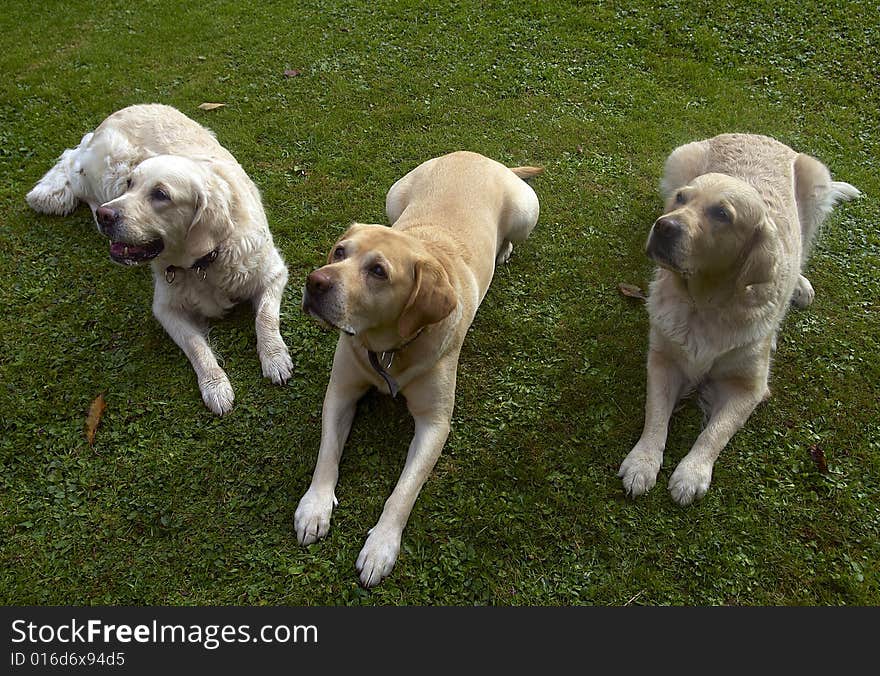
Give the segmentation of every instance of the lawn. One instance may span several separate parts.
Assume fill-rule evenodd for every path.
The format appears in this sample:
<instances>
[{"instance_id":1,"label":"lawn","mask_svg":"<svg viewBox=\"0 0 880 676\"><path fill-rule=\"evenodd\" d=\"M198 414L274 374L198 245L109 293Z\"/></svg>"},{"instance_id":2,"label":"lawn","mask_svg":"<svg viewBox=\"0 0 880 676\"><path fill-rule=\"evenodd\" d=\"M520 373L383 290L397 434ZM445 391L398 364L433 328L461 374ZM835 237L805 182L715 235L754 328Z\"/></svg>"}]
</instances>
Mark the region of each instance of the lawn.
<instances>
[{"instance_id":1,"label":"lawn","mask_svg":"<svg viewBox=\"0 0 880 676\"><path fill-rule=\"evenodd\" d=\"M837 3L797 2L576 2L213 2L7 2L0 20L0 224L0 600L5 604L495 604L499 605L650 604L880 604L880 233L880 130L880 5L876 0ZM413 427L404 403L373 392L362 401L341 467L337 509L328 539L304 549L296 543L292 514L311 477L319 441L321 405L336 339L299 312L305 274L322 263L334 239L353 221L384 222L384 195L393 182L423 160L456 149L475 150L511 165L542 164L547 172L533 183L543 206L539 225L496 276L462 351L452 435L412 514L391 578L370 592L358 587L354 561L399 474ZM709 495L688 509L672 503L665 482L698 433L702 419L692 401L675 414L659 484L640 501L626 500L616 470L641 433L648 323L643 303L619 295L618 282L646 286L653 271L642 244L662 206L657 191L663 160L678 144L730 130L769 134L824 161L835 176L862 189L864 198L840 207L827 222L807 271L818 293L813 307L786 317L773 367L772 395L719 457ZM30 212L23 197L59 154L114 110L140 101L169 103L215 131L260 187L275 240L291 271L282 311L282 332L296 364L293 380L282 389L261 378L250 309L244 306L213 326L211 340L237 392L234 411L218 419L203 406L191 367L150 314L150 273L113 265L85 207L63 219ZM92 447L82 432L89 403L102 392L108 405ZM197 108L203 101L227 104L208 113ZM827 473L813 459L823 452Z\"/></svg>"}]
</instances>

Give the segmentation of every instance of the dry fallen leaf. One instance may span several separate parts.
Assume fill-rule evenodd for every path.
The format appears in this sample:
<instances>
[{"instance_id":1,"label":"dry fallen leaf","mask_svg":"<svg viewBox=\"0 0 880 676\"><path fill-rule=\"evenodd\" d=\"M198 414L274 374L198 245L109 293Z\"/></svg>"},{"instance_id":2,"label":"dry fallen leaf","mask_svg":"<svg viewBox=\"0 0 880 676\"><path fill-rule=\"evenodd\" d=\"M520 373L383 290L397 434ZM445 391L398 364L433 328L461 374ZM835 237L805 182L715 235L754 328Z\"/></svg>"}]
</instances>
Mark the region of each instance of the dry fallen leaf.
<instances>
[{"instance_id":1,"label":"dry fallen leaf","mask_svg":"<svg viewBox=\"0 0 880 676\"><path fill-rule=\"evenodd\" d=\"M223 107L224 107L228 104L222 103L210 103L206 102L199 105L198 108L202 110L208 111Z\"/></svg>"},{"instance_id":2,"label":"dry fallen leaf","mask_svg":"<svg viewBox=\"0 0 880 676\"><path fill-rule=\"evenodd\" d=\"M297 69L286 69L284 72L284 76L288 78L296 77L300 75L301 75L301 71Z\"/></svg>"},{"instance_id":3,"label":"dry fallen leaf","mask_svg":"<svg viewBox=\"0 0 880 676\"><path fill-rule=\"evenodd\" d=\"M819 472L823 474L828 474L828 468L827 463L823 449L817 444L815 444L809 447L809 452L811 457L815 463Z\"/></svg>"},{"instance_id":4,"label":"dry fallen leaf","mask_svg":"<svg viewBox=\"0 0 880 676\"><path fill-rule=\"evenodd\" d=\"M647 298L643 291L637 286L629 284L621 283L618 286L620 293L625 296L639 299L645 301Z\"/></svg>"},{"instance_id":5,"label":"dry fallen leaf","mask_svg":"<svg viewBox=\"0 0 880 676\"><path fill-rule=\"evenodd\" d=\"M103 393L102 393L91 403L85 425L85 434L90 447L94 442L95 433L104 412L106 408L106 404Z\"/></svg>"}]
</instances>

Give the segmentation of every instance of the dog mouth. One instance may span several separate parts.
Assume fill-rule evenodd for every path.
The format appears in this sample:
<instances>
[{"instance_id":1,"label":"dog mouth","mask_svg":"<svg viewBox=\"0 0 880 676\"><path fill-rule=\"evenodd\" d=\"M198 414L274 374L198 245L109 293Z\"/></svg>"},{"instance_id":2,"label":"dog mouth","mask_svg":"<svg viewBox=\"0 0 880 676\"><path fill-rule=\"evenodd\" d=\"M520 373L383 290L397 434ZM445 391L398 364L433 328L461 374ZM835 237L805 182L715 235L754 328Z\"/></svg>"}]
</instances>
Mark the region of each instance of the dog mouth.
<instances>
[{"instance_id":1,"label":"dog mouth","mask_svg":"<svg viewBox=\"0 0 880 676\"><path fill-rule=\"evenodd\" d=\"M162 239L157 239L145 244L135 245L122 242L115 242L111 241L109 252L111 259L119 264L130 266L139 264L156 258L164 249L164 243Z\"/></svg>"},{"instance_id":2,"label":"dog mouth","mask_svg":"<svg viewBox=\"0 0 880 676\"><path fill-rule=\"evenodd\" d=\"M646 250L647 256L659 266L670 271L680 274L685 274L684 266L680 265L680 256L678 252L670 241L660 238L650 237L647 243Z\"/></svg>"},{"instance_id":3,"label":"dog mouth","mask_svg":"<svg viewBox=\"0 0 880 676\"><path fill-rule=\"evenodd\" d=\"M655 262L659 267L684 277L688 276L688 271L673 264L669 262L655 259Z\"/></svg>"},{"instance_id":4,"label":"dog mouth","mask_svg":"<svg viewBox=\"0 0 880 676\"><path fill-rule=\"evenodd\" d=\"M312 301L307 292L303 294L302 311L316 320L320 327L328 331L341 331L350 336L354 336L355 332L347 328L335 324L324 317Z\"/></svg>"},{"instance_id":5,"label":"dog mouth","mask_svg":"<svg viewBox=\"0 0 880 676\"><path fill-rule=\"evenodd\" d=\"M676 261L673 259L665 258L649 254L649 258L655 262L659 267L684 277L688 277L689 273L688 269L682 266Z\"/></svg>"},{"instance_id":6,"label":"dog mouth","mask_svg":"<svg viewBox=\"0 0 880 676\"><path fill-rule=\"evenodd\" d=\"M681 270L670 256L649 250L647 253L648 257L656 264L660 267L675 272L680 272Z\"/></svg>"}]
</instances>

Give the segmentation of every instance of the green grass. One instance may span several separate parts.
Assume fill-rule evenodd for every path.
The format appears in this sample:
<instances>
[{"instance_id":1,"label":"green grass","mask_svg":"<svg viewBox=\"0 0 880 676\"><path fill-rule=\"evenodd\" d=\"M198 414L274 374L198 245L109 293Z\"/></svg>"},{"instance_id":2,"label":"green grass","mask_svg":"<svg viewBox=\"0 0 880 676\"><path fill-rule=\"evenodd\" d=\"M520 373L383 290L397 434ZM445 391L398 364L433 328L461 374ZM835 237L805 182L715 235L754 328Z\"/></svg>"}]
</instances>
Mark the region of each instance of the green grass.
<instances>
[{"instance_id":1,"label":"green grass","mask_svg":"<svg viewBox=\"0 0 880 676\"><path fill-rule=\"evenodd\" d=\"M0 308L0 602L12 604L880 604L880 322L878 133L880 16L878 2L640 2L625 10L612 3L455 2L428 9L420 2L203 2L183 10L168 0L135 3L70 1L7 4L0 18ZM298 311L299 288L351 220L383 222L384 194L396 179L427 158L465 147L510 164L542 164L548 171L534 183L543 207L539 227L495 278L462 352L453 432L407 526L400 559L390 578L372 592L358 587L353 563L401 469L413 425L402 402L373 393L362 401L341 467L338 507L328 539L305 549L296 545L293 509L308 485L318 446L321 404L335 342ZM626 500L615 471L642 431L647 320L643 306L617 294L619 281L645 285L652 271L641 247L661 204L656 191L664 158L677 144L727 131L764 132L822 159L837 177L861 188L865 199L842 206L829 220L808 269L819 296L811 309L787 317L772 372L773 398L756 412L718 460L712 487L702 503L681 509L667 496L666 481L699 432L699 413L691 402L675 415L659 485L638 503ZM113 266L85 208L68 218L41 217L28 209L23 196L60 153L111 112L130 103L170 103L213 129L261 187L270 224L292 275L282 310L282 331L296 361L294 380L281 390L261 378L249 308L214 324L211 338L236 390L236 409L220 420L202 405L191 367L150 314L150 275ZM84 440L83 423L90 401L103 391L108 405L93 448ZM808 451L816 443L825 451L830 472L820 475ZM196 108L204 100L228 105L208 114Z\"/></svg>"}]
</instances>

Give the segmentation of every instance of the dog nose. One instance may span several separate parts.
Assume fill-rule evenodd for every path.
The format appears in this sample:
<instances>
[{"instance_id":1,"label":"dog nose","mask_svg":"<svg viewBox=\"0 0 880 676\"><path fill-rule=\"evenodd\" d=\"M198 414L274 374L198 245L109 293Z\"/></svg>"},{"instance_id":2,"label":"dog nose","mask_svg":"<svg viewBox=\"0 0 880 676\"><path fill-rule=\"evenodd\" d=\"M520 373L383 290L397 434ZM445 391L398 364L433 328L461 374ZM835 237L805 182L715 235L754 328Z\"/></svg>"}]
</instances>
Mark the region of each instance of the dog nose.
<instances>
[{"instance_id":1,"label":"dog nose","mask_svg":"<svg viewBox=\"0 0 880 676\"><path fill-rule=\"evenodd\" d=\"M307 278L306 288L309 293L313 295L321 295L327 292L332 287L332 281L328 275L319 269L317 269L310 273Z\"/></svg>"},{"instance_id":2,"label":"dog nose","mask_svg":"<svg viewBox=\"0 0 880 676\"><path fill-rule=\"evenodd\" d=\"M663 237L668 239L674 237L682 232L682 227L681 223L670 217L662 217L657 219L653 227L654 231L657 236Z\"/></svg>"},{"instance_id":3,"label":"dog nose","mask_svg":"<svg viewBox=\"0 0 880 676\"><path fill-rule=\"evenodd\" d=\"M680 255L680 247L686 227L680 222L670 217L664 216L657 219L653 225L646 244L646 252L649 257L659 263L677 268Z\"/></svg>"},{"instance_id":4,"label":"dog nose","mask_svg":"<svg viewBox=\"0 0 880 676\"><path fill-rule=\"evenodd\" d=\"M97 209L95 213L96 218L101 231L105 234L117 224L120 218L120 213L118 210L111 208L102 206Z\"/></svg>"}]
</instances>

